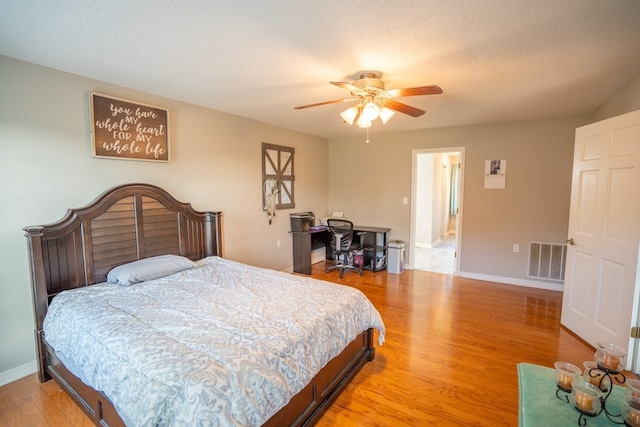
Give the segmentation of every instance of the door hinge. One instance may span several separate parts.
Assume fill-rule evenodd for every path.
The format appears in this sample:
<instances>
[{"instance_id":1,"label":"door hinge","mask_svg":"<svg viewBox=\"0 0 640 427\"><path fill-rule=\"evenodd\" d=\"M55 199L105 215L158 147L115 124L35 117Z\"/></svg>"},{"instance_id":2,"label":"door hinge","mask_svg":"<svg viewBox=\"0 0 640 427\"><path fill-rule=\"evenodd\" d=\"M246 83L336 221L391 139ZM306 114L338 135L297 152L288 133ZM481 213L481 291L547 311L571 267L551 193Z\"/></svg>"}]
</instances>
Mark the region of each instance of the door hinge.
<instances>
[{"instance_id":1,"label":"door hinge","mask_svg":"<svg viewBox=\"0 0 640 427\"><path fill-rule=\"evenodd\" d=\"M631 328L631 332L630 334L631 338L640 338L640 327L633 327Z\"/></svg>"}]
</instances>

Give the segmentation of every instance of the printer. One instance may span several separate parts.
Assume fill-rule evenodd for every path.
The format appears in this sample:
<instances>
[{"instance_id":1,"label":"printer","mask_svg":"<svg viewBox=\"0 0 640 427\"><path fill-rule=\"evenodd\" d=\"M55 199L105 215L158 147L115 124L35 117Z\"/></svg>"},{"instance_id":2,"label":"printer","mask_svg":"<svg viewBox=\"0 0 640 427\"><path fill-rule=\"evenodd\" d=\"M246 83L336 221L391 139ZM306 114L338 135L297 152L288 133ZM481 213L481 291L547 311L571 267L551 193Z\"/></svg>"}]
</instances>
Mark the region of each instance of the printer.
<instances>
[{"instance_id":1,"label":"printer","mask_svg":"<svg viewBox=\"0 0 640 427\"><path fill-rule=\"evenodd\" d=\"M291 232L302 232L309 231L315 224L315 216L313 212L301 212L290 214L291 228Z\"/></svg>"}]
</instances>

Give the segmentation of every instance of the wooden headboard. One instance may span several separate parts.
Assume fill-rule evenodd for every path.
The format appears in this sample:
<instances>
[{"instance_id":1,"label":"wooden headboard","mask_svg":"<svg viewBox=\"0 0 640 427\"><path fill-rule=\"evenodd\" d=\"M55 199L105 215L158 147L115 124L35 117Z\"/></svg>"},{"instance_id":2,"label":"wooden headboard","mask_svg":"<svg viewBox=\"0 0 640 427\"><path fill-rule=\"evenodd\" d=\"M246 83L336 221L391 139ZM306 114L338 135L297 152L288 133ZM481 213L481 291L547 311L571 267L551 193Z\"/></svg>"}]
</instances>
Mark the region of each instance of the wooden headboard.
<instances>
[{"instance_id":1,"label":"wooden headboard","mask_svg":"<svg viewBox=\"0 0 640 427\"><path fill-rule=\"evenodd\" d=\"M47 225L25 227L29 253L39 356L39 362L44 363L40 336L45 315L51 299L61 291L104 282L108 273L112 268L121 264L156 255L169 254L181 255L195 260L214 255L222 256L221 227L221 212L199 212L194 210L190 204L179 202L163 189L149 184L126 184L108 190L87 206L69 210L61 220Z\"/></svg>"}]
</instances>

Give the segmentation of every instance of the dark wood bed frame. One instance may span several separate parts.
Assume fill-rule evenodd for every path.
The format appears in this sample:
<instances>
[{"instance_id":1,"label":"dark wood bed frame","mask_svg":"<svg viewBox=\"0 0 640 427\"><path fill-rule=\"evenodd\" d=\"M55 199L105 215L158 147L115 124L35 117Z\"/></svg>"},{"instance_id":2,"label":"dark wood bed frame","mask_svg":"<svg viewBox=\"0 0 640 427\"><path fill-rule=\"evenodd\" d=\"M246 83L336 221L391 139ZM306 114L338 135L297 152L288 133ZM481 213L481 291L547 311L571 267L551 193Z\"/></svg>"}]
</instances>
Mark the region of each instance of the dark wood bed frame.
<instances>
[{"instance_id":1,"label":"dark wood bed frame","mask_svg":"<svg viewBox=\"0 0 640 427\"><path fill-rule=\"evenodd\" d=\"M55 352L44 340L42 326L49 304L55 295L65 290L106 282L106 275L114 266L152 256L166 254L177 254L196 260L209 256L222 256L222 212L197 212L187 203L179 202L163 189L149 184L127 184L110 189L101 195L92 203L82 208L69 210L61 220L47 225L25 227L28 246L36 325L35 335L37 347L39 381L44 382L53 378L74 400L97 426L124 426L123 422L108 398L103 394L86 385L69 371L56 356ZM369 329L361 334L339 355L328 363L301 392L294 396L290 402L264 424L267 426L311 425L316 421L366 362L374 359L373 330Z\"/></svg>"}]
</instances>

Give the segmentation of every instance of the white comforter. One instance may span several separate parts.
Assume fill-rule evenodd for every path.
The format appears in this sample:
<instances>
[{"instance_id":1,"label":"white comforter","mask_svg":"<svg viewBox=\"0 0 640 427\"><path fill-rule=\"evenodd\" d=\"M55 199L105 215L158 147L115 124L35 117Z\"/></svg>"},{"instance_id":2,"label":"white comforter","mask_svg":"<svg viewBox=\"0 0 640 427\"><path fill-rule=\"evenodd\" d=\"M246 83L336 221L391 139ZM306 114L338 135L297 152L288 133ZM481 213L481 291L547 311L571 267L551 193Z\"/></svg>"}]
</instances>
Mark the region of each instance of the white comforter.
<instances>
[{"instance_id":1,"label":"white comforter","mask_svg":"<svg viewBox=\"0 0 640 427\"><path fill-rule=\"evenodd\" d=\"M373 326L379 330L379 344L384 341L384 325L378 312L361 292L353 288L254 267L212 256L202 261L199 267L166 277L125 287L112 284L102 284L61 293L52 302L44 322L45 339L85 382L108 396L128 426L260 425L270 418L310 381L317 372L360 333Z\"/></svg>"}]
</instances>

